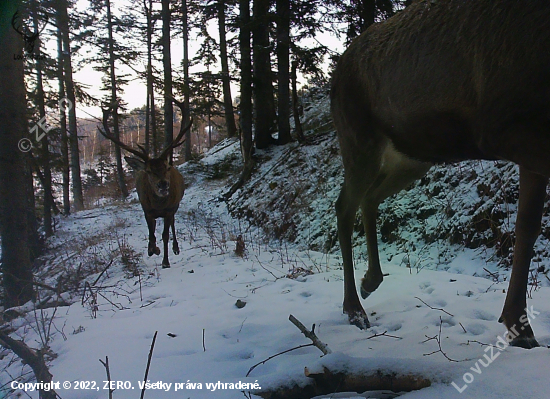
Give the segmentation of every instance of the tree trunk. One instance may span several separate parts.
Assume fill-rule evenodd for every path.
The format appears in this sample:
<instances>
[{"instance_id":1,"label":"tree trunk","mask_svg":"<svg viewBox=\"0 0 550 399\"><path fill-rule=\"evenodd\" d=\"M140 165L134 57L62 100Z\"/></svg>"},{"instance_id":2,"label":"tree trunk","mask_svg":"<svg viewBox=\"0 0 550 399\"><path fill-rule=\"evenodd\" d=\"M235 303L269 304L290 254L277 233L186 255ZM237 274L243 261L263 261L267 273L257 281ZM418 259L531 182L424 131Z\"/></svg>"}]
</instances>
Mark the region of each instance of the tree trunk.
<instances>
[{"instance_id":1,"label":"tree trunk","mask_svg":"<svg viewBox=\"0 0 550 399\"><path fill-rule=\"evenodd\" d=\"M49 149L49 141L48 134L45 134L40 141L43 166L43 178L41 182L43 186L44 193L43 206L44 218L43 222L44 228L44 233L46 237L50 237L53 233L52 226L52 186ZM42 71L43 67L40 55L41 42L39 37L36 44L36 49L38 57L36 57L36 76L37 80L36 87L36 104L38 108L40 119L46 116L44 99L43 78ZM37 15L37 7L36 0L32 2L33 12L33 23L35 31L39 31Z\"/></svg>"},{"instance_id":2,"label":"tree trunk","mask_svg":"<svg viewBox=\"0 0 550 399\"><path fill-rule=\"evenodd\" d=\"M189 75L189 61L188 40L189 36L187 0L182 0L182 11L183 33L183 59L184 81L184 108L181 122L187 124L190 118L190 98ZM192 155L191 129L188 129L186 133L185 152L185 160L188 161L191 159Z\"/></svg>"},{"instance_id":3,"label":"tree trunk","mask_svg":"<svg viewBox=\"0 0 550 399\"><path fill-rule=\"evenodd\" d=\"M147 68L146 75L147 73L146 82L147 89L146 112L145 141L144 146L147 154L149 154L151 141L151 135L152 125L153 127L155 122L151 123L152 109L152 104L154 104L152 97L154 96L153 91L152 61L152 0L144 0L144 7L147 23ZM149 7L147 4L148 1Z\"/></svg>"},{"instance_id":4,"label":"tree trunk","mask_svg":"<svg viewBox=\"0 0 550 399\"><path fill-rule=\"evenodd\" d=\"M305 137L303 131L300 119L302 112L299 102L297 91L297 70L298 62L293 60L292 65L292 71L291 75L292 87L292 95L293 115L295 126L295 131L299 142L302 143L305 141Z\"/></svg>"},{"instance_id":5,"label":"tree trunk","mask_svg":"<svg viewBox=\"0 0 550 399\"><path fill-rule=\"evenodd\" d=\"M240 104L241 146L243 158L245 164L250 161L253 147L252 136L252 121L253 117L252 104L252 70L250 30L250 7L249 0L240 0L239 4L240 10L240 42L241 64L241 99Z\"/></svg>"},{"instance_id":6,"label":"tree trunk","mask_svg":"<svg viewBox=\"0 0 550 399\"><path fill-rule=\"evenodd\" d=\"M254 168L254 161L252 157L253 148L252 133L252 120L253 116L252 107L252 66L250 40L250 7L249 0L239 0L240 20L240 30L239 39L241 59L241 83L240 87L241 99L239 106L240 108L241 148L244 165L243 170L239 179L223 197L224 200L228 200L250 177Z\"/></svg>"},{"instance_id":7,"label":"tree trunk","mask_svg":"<svg viewBox=\"0 0 550 399\"><path fill-rule=\"evenodd\" d=\"M228 63L228 59L226 37L225 10L225 0L218 0L218 22L220 42L220 50L221 70L223 90L223 99L228 137L232 137L236 136L236 128L232 100L230 85L230 79Z\"/></svg>"},{"instance_id":8,"label":"tree trunk","mask_svg":"<svg viewBox=\"0 0 550 399\"><path fill-rule=\"evenodd\" d=\"M18 149L18 142L27 136L26 105L23 60L13 60L13 54L21 54L24 45L22 39L8 23L17 10L19 1L12 2L3 2L0 8L0 37L3 47L0 57L0 124L0 192L0 227L3 281L5 297L4 304L5 308L21 305L34 298L33 279L28 243L28 231L26 178L25 154Z\"/></svg>"},{"instance_id":9,"label":"tree trunk","mask_svg":"<svg viewBox=\"0 0 550 399\"><path fill-rule=\"evenodd\" d=\"M62 171L63 204L63 212L66 216L70 214L70 175L69 156L67 130L67 120L65 110L60 107L60 128ZM59 88L59 99L65 98L65 90L63 66L62 41L62 34L58 24L57 36L58 56L58 62L57 69Z\"/></svg>"},{"instance_id":10,"label":"tree trunk","mask_svg":"<svg viewBox=\"0 0 550 399\"><path fill-rule=\"evenodd\" d=\"M290 92L289 88L290 84L290 75L289 71L290 67L289 53L290 45L290 0L277 0L276 6L277 10L277 49L278 71L278 144L284 144L289 143L292 139L290 133Z\"/></svg>"},{"instance_id":11,"label":"tree trunk","mask_svg":"<svg viewBox=\"0 0 550 399\"><path fill-rule=\"evenodd\" d=\"M360 9L359 11L361 20L361 32L363 32L370 26L375 23L376 13L376 0L362 0L359 5Z\"/></svg>"},{"instance_id":12,"label":"tree trunk","mask_svg":"<svg viewBox=\"0 0 550 399\"><path fill-rule=\"evenodd\" d=\"M269 12L270 0L254 0L253 7L254 21L252 33L253 37L254 89L255 125L255 134L256 148L261 149L265 148L274 143L271 133L275 116L274 98L272 82L272 75L270 59L271 50L269 40Z\"/></svg>"},{"instance_id":13,"label":"tree trunk","mask_svg":"<svg viewBox=\"0 0 550 399\"><path fill-rule=\"evenodd\" d=\"M164 81L164 148L170 145L173 139L173 120L172 91L172 80L171 59L170 42L171 44L170 31L170 21L171 17L170 0L162 0L162 19L163 23L162 34ZM172 151L170 151L170 162L172 162Z\"/></svg>"},{"instance_id":14,"label":"tree trunk","mask_svg":"<svg viewBox=\"0 0 550 399\"><path fill-rule=\"evenodd\" d=\"M72 67L69 34L69 21L67 9L67 0L59 0L58 7L58 18L63 40L63 61L66 92L67 98L70 103L69 112L69 117L70 155L70 164L73 181L73 195L74 207L77 212L84 208L80 168L80 159L78 138L76 112L76 105L74 87L72 72Z\"/></svg>"},{"instance_id":15,"label":"tree trunk","mask_svg":"<svg viewBox=\"0 0 550 399\"><path fill-rule=\"evenodd\" d=\"M113 125L114 137L118 140L120 140L120 135L118 113L118 107L115 106L118 101L116 85L115 62L114 46L113 31L111 9L111 0L106 0L107 16L109 63L110 71L111 93L111 103L115 108L113 114ZM118 183L122 198L126 198L129 193L126 185L122 161L121 150L119 146L115 144L115 154Z\"/></svg>"}]
</instances>

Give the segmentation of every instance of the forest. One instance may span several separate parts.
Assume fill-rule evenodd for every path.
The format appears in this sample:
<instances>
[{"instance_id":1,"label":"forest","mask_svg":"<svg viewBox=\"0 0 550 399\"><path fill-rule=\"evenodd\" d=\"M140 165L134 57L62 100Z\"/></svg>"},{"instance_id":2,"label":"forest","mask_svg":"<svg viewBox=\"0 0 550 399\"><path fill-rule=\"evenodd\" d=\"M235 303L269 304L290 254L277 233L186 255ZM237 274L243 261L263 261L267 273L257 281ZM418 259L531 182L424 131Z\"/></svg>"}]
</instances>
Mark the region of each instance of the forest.
<instances>
[{"instance_id":1,"label":"forest","mask_svg":"<svg viewBox=\"0 0 550 399\"><path fill-rule=\"evenodd\" d=\"M241 137L245 173L251 174L253 150L304 139L300 126L300 104L296 76L301 73L311 85L325 85L331 72L323 67L325 59L336 60L338 56L314 38L323 30L348 43L375 21L389 17L408 4L389 0L336 2L296 1L152 1L61 1L8 1L3 7L2 26L7 54L4 67L4 99L11 108L3 107L7 134L2 134L2 186L10 191L3 196L3 212L9 216L2 225L3 266L16 280L3 279L5 303L8 307L23 304L33 297L31 264L41 253L44 239L52 235L55 215L66 215L93 205L105 193L122 198L128 197L131 176L123 163L121 149L97 133L97 125L103 121L86 111L76 115L83 106L105 112L113 111L108 123L114 137L128 144L140 144L146 153L155 156L173 139L175 130L193 119L193 128L187 131L185 144L176 155L176 163L186 162L224 137ZM141 107L129 110L123 98L124 88L132 81L139 81L147 90ZM75 80L76 72L88 65L101 74L101 82ZM183 59L172 59L172 43L181 38ZM181 113L176 115L172 97L182 99ZM195 55L189 53L189 41L199 44ZM14 151L14 142L21 151Z\"/></svg>"},{"instance_id":2,"label":"forest","mask_svg":"<svg viewBox=\"0 0 550 399\"><path fill-rule=\"evenodd\" d=\"M468 161L463 164L436 166L403 196L381 205L373 219L380 224L380 254L389 288L369 303L367 329L350 326L341 306L342 270L346 274L335 210L344 172L329 102L330 83L342 51L371 26L403 12L414 3L431 0L0 0L0 31L3 48L0 63L0 219L1 260L0 397L46 398L115 398L156 397L233 398L394 397L427 389L424 398L455 397L508 397L513 381L542 378L545 351L531 350L531 361L513 348L484 373L465 375L480 364L486 347L497 347L503 328L496 322L513 263L519 179L518 167L503 161ZM545 197L543 223L528 272L527 298L537 297L537 311L526 312L543 347L550 345L550 309L543 304L549 283L550 208ZM350 238L362 242L371 232L355 214ZM168 196L170 203L159 211L145 185L157 178L156 197ZM353 263L373 263L364 243L354 243ZM532 383L530 397L541 397L545 386ZM373 396L325 396L338 392L365 392ZM523 370L508 380L517 362ZM489 395L487 386L501 385ZM369 367L360 361L369 355Z\"/></svg>"}]
</instances>

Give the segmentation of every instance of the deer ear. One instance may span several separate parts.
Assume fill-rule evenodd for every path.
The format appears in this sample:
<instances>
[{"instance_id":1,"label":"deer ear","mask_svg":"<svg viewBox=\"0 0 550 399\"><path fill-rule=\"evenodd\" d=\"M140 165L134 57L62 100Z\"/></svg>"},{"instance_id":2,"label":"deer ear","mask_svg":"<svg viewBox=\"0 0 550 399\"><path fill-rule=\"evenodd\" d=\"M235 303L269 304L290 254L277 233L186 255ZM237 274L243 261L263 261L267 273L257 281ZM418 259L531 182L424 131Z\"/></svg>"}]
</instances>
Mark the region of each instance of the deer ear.
<instances>
[{"instance_id":1,"label":"deer ear","mask_svg":"<svg viewBox=\"0 0 550 399\"><path fill-rule=\"evenodd\" d=\"M145 169L145 163L141 160L134 157L125 157L126 162L131 166L134 171L137 171Z\"/></svg>"}]
</instances>

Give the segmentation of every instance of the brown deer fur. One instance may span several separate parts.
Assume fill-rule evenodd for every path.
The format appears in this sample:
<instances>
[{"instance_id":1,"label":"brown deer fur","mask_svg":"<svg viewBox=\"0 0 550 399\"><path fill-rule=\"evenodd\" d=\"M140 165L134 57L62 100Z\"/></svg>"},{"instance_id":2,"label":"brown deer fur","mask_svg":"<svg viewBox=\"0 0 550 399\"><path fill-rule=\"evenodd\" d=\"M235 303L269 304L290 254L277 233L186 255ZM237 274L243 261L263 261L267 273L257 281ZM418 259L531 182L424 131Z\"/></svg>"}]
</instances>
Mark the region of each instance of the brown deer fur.
<instances>
[{"instance_id":1,"label":"brown deer fur","mask_svg":"<svg viewBox=\"0 0 550 399\"><path fill-rule=\"evenodd\" d=\"M460 161L470 159L505 159L520 165L520 194L512 275L500 321L510 330L515 326L520 333L512 344L529 348L538 345L530 325L525 323L526 289L533 244L539 232L547 181L550 174L550 2L546 0L419 0L385 22L373 25L353 42L340 59L333 77L331 95L333 116L339 139L345 172L345 181L336 205L339 238L344 264L344 310L352 323L364 328L370 324L355 289L351 239L356 210L361 207L366 234L369 265L361 284L363 299L375 290L382 281L377 245L376 216L379 203L424 174L434 163Z\"/></svg>"},{"instance_id":2,"label":"brown deer fur","mask_svg":"<svg viewBox=\"0 0 550 399\"><path fill-rule=\"evenodd\" d=\"M162 237L164 249L162 268L170 268L168 256L169 229L172 228L173 244L173 254L179 254L179 248L175 231L175 215L184 193L184 180L180 172L170 164L169 159L172 149L182 144L185 140L184 135L186 131L190 129L192 121L186 127L182 124L178 136L162 152L157 158L150 158L143 148L138 145L141 150L137 150L124 144L110 134L108 123L109 114L116 111L116 106L103 110L103 126L105 131L99 130L101 134L118 145L122 148L138 157L124 157L136 172L136 190L147 222L149 234L148 255L160 255L160 250L156 245L155 231L157 218L164 218L164 226ZM171 100L183 110L183 105L179 102L173 99Z\"/></svg>"}]
</instances>

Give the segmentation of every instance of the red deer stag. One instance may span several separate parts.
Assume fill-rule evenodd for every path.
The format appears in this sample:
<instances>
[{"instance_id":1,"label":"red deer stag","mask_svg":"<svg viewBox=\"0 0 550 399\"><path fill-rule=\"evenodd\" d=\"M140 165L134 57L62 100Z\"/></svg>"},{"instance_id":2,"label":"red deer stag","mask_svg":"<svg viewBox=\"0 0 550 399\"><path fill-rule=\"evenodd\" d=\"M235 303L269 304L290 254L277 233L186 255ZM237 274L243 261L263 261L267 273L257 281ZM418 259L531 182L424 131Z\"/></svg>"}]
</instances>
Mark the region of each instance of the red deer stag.
<instances>
[{"instance_id":1,"label":"red deer stag","mask_svg":"<svg viewBox=\"0 0 550 399\"><path fill-rule=\"evenodd\" d=\"M157 218L164 218L164 226L162 237L164 248L162 268L170 268L168 256L169 229L172 228L173 244L173 251L175 255L180 253L175 231L175 215L184 193L184 184L183 177L179 171L169 163L170 151L185 142L184 135L190 128L192 121L184 128L183 120L178 136L162 152L158 157L150 158L144 148L138 144L139 150L134 149L111 135L108 124L109 115L116 110L116 106L108 109L103 109L103 126L105 131L98 129L101 134L125 150L140 158L124 157L136 172L136 190L147 222L149 234L148 255L160 255L160 250L156 245L155 231ZM172 98L172 100L182 111L184 105Z\"/></svg>"},{"instance_id":2,"label":"red deer stag","mask_svg":"<svg viewBox=\"0 0 550 399\"><path fill-rule=\"evenodd\" d=\"M368 268L360 286L363 299L377 289L383 279L378 255L376 221L378 204L425 174L433 164L473 159L508 160L520 166L520 189L512 276L500 320L511 332L515 326L522 329L511 344L526 348L538 346L531 327L526 321L526 290L533 245L539 233L547 182L550 175L550 2L546 0L519 1L515 0L418 0L385 22L373 25L353 42L340 59L332 80L331 109L339 140L345 173L345 178L336 206L338 233L344 264L344 296L343 309L352 324L365 328L369 322L356 291L352 255L352 232L357 209L361 207L368 252Z\"/></svg>"}]
</instances>

